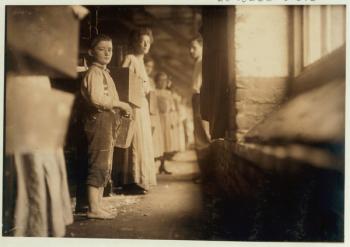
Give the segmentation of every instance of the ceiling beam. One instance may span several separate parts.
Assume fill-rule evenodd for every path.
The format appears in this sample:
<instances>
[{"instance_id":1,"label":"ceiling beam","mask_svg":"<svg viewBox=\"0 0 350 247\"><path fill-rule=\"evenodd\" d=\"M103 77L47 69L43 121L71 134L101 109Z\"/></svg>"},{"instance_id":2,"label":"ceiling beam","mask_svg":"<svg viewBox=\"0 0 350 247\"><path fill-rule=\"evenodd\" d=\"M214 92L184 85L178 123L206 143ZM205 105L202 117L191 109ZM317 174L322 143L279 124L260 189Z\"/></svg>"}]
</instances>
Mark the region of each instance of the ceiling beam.
<instances>
[{"instance_id":1,"label":"ceiling beam","mask_svg":"<svg viewBox=\"0 0 350 247\"><path fill-rule=\"evenodd\" d=\"M143 14L143 15L151 20L153 24L154 25L158 27L175 39L183 46L188 46L189 40L187 37L177 30L169 25L169 24L157 18L157 17L145 10L139 12Z\"/></svg>"},{"instance_id":2,"label":"ceiling beam","mask_svg":"<svg viewBox=\"0 0 350 247\"><path fill-rule=\"evenodd\" d=\"M143 13L144 17L148 19L152 26L160 29L178 42L180 46L186 46L187 48L190 39L188 39L185 35L181 33L176 29L170 26L169 24L157 19L158 18L149 13L145 11L139 11L139 13ZM128 28L133 29L137 28L138 26L139 25L133 23L132 21L122 17L116 15L112 17L105 17L107 16L101 17L100 16L99 21L117 21L119 22Z\"/></svg>"},{"instance_id":3,"label":"ceiling beam","mask_svg":"<svg viewBox=\"0 0 350 247\"><path fill-rule=\"evenodd\" d=\"M157 41L157 48L155 49L163 50L167 52L169 55L174 54L174 49L169 46L171 45L167 45L167 42ZM189 61L189 59L186 59L180 56L176 57L173 58L176 59L180 61L181 63L182 64L187 67L190 68L193 66ZM188 57L190 56L188 53ZM188 51L188 48L187 49Z\"/></svg>"}]
</instances>

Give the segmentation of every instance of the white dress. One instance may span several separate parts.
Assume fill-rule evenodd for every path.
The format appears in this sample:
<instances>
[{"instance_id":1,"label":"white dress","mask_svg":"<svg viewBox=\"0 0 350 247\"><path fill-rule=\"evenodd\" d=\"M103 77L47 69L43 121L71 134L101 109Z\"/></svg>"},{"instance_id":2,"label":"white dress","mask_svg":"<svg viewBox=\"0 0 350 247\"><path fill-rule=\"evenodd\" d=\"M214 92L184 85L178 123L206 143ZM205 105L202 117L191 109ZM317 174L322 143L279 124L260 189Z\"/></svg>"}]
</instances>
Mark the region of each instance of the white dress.
<instances>
[{"instance_id":1,"label":"white dress","mask_svg":"<svg viewBox=\"0 0 350 247\"><path fill-rule=\"evenodd\" d=\"M159 111L159 106L156 98L156 102L154 103L156 106L155 112L150 114L151 123L152 127L152 132L153 142L154 152L155 158L158 158L164 155L164 145L163 134L160 120ZM156 95L156 90L153 79L149 77L150 85L150 91L151 91Z\"/></svg>"},{"instance_id":2,"label":"white dress","mask_svg":"<svg viewBox=\"0 0 350 247\"><path fill-rule=\"evenodd\" d=\"M172 123L171 109L172 105L172 96L170 91L166 89L157 89L156 91L157 95L159 110L159 114L163 136L164 150L165 153L170 153L175 151L174 148L173 138Z\"/></svg>"},{"instance_id":3,"label":"white dress","mask_svg":"<svg viewBox=\"0 0 350 247\"><path fill-rule=\"evenodd\" d=\"M135 122L135 132L131 147L132 156L129 162L130 169L132 174L129 182L138 184L141 188L147 189L151 186L156 184L156 172L154 158L154 154L152 137L151 124L149 109L149 105L146 96L149 91L149 79L145 70L143 59L137 57L133 55L127 55L123 63L123 67L128 67L136 73L143 83L142 87L144 92L142 100L142 104L140 108L133 108L133 114Z\"/></svg>"}]
</instances>

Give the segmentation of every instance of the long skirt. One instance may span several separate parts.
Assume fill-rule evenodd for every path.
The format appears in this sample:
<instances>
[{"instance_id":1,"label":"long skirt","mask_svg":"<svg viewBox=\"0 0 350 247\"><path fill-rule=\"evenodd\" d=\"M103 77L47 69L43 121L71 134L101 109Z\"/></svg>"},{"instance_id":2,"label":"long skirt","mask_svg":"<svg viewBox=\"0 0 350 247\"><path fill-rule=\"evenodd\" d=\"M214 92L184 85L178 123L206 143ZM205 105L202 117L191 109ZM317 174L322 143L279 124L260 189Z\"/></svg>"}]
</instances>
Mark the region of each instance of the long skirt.
<instances>
[{"instance_id":1,"label":"long skirt","mask_svg":"<svg viewBox=\"0 0 350 247\"><path fill-rule=\"evenodd\" d=\"M179 119L176 111L172 111L170 114L171 122L171 141L172 149L175 153L176 150L176 152L180 150L179 135L178 127L179 121Z\"/></svg>"},{"instance_id":2,"label":"long skirt","mask_svg":"<svg viewBox=\"0 0 350 247\"><path fill-rule=\"evenodd\" d=\"M164 152L164 141L159 113L155 115L151 115L150 118L151 118L152 132L153 143L154 151L154 157L157 158L162 156Z\"/></svg>"},{"instance_id":3,"label":"long skirt","mask_svg":"<svg viewBox=\"0 0 350 247\"><path fill-rule=\"evenodd\" d=\"M156 172L154 159L153 140L152 141L151 124L147 98L143 98L141 108L134 108L133 113L135 133L130 147L126 150L118 150L117 153L118 157L116 159L117 165L119 168L119 176L122 181L116 183L121 185L136 184L142 188L148 190L152 186L157 184L156 179Z\"/></svg>"},{"instance_id":4,"label":"long skirt","mask_svg":"<svg viewBox=\"0 0 350 247\"><path fill-rule=\"evenodd\" d=\"M160 119L162 131L162 133L164 141L164 151L165 153L169 153L174 151L173 137L172 126L172 121L170 113L160 113Z\"/></svg>"}]
</instances>

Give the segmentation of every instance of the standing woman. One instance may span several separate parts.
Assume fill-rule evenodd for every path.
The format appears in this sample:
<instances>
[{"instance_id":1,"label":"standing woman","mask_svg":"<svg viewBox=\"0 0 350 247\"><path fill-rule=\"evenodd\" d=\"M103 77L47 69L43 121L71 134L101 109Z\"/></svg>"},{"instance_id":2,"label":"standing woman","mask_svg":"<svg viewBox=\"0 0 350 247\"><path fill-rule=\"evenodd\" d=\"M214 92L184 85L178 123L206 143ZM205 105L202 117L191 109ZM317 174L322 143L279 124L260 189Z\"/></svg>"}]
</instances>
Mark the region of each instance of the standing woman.
<instances>
[{"instance_id":1,"label":"standing woman","mask_svg":"<svg viewBox=\"0 0 350 247\"><path fill-rule=\"evenodd\" d=\"M149 80L144 63L144 56L149 52L151 44L153 41L152 31L147 28L142 28L132 32L130 37L129 44L131 53L126 56L121 67L129 67L132 71L136 73L143 90L143 91L141 108L133 107L133 114L135 122L135 131L133 140L129 151L131 152L128 161L128 171L123 172L129 172L128 183L132 185L134 190L143 193L147 193L151 185L156 185L156 176L153 145L150 119L149 106L146 96L149 91Z\"/></svg>"}]
</instances>

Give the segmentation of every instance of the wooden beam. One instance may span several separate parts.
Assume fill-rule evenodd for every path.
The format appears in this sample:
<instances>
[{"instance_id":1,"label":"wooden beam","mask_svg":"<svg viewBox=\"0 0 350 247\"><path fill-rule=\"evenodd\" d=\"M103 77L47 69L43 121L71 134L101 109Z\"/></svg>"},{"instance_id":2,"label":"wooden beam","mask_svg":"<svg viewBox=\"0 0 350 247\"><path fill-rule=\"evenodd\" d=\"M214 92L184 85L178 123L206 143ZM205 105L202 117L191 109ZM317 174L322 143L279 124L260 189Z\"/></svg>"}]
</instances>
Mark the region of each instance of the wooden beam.
<instances>
[{"instance_id":1,"label":"wooden beam","mask_svg":"<svg viewBox=\"0 0 350 247\"><path fill-rule=\"evenodd\" d=\"M157 58L157 64L156 64L158 67L158 64L162 64L170 68L175 72L173 73L180 74L178 75L184 79L184 80L189 81L187 84L191 83L190 82L192 77L192 73L188 70L187 70L188 68L181 65L169 62L166 61L170 59L163 59L161 55L159 53L155 52L153 52L151 56L155 58L156 56Z\"/></svg>"},{"instance_id":2,"label":"wooden beam","mask_svg":"<svg viewBox=\"0 0 350 247\"><path fill-rule=\"evenodd\" d=\"M334 78L345 77L346 53L346 49L345 44L339 48L310 65L297 77L296 77L292 83L292 94L293 96L314 88L322 85L333 80Z\"/></svg>"},{"instance_id":3,"label":"wooden beam","mask_svg":"<svg viewBox=\"0 0 350 247\"><path fill-rule=\"evenodd\" d=\"M163 50L167 52L169 54L174 54L174 49L172 48L168 45L166 45L166 42L157 41L157 48L155 49ZM189 60L184 58L180 56L175 58L175 59L179 60L183 65L189 68L191 68L193 66L189 61ZM188 50L189 50L189 48L185 49ZM190 56L188 53L188 57Z\"/></svg>"},{"instance_id":4,"label":"wooden beam","mask_svg":"<svg viewBox=\"0 0 350 247\"><path fill-rule=\"evenodd\" d=\"M138 13L143 14L144 17L149 20L149 23L153 26L158 28L169 35L174 39L182 46L188 47L188 41L189 43L190 38L187 38L184 34L180 32L175 28L174 28L167 23L159 19L150 13L144 10L143 11L139 11ZM116 14L116 16L110 17L102 17L98 20L103 21L117 21L129 28L133 29L139 26L130 20L128 20L122 17L118 17Z\"/></svg>"},{"instance_id":5,"label":"wooden beam","mask_svg":"<svg viewBox=\"0 0 350 247\"><path fill-rule=\"evenodd\" d=\"M160 20L152 14L145 10L140 12L143 14L143 15L151 20L154 26L156 26L166 33L168 34L175 39L183 46L188 46L189 38L188 38L177 30L169 25L170 24L163 22L165 21Z\"/></svg>"},{"instance_id":6,"label":"wooden beam","mask_svg":"<svg viewBox=\"0 0 350 247\"><path fill-rule=\"evenodd\" d=\"M193 22L193 17L184 17L179 19L175 19L172 17L157 17L157 20L164 22L169 22L177 24L186 24L191 25ZM138 23L142 23L146 22L147 23L149 22L149 18L145 17L147 18L135 18L134 21Z\"/></svg>"}]
</instances>

